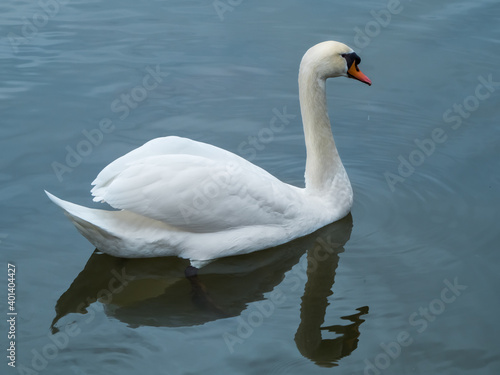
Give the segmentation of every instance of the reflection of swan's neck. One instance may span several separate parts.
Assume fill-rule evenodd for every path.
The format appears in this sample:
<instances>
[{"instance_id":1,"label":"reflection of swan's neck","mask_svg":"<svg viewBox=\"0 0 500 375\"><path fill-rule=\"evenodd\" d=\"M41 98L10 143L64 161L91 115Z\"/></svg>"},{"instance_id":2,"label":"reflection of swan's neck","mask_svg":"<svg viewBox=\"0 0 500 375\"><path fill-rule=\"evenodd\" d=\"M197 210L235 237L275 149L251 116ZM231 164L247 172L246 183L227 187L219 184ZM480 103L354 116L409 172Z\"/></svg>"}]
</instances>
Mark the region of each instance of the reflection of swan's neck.
<instances>
[{"instance_id":1,"label":"reflection of swan's neck","mask_svg":"<svg viewBox=\"0 0 500 375\"><path fill-rule=\"evenodd\" d=\"M306 144L307 154L305 177L306 189L313 191L324 191L331 187L335 175L343 168L333 137L327 110L325 83L325 79L320 77L314 67L303 61L300 68L299 77L299 86L300 104Z\"/></svg>"}]
</instances>

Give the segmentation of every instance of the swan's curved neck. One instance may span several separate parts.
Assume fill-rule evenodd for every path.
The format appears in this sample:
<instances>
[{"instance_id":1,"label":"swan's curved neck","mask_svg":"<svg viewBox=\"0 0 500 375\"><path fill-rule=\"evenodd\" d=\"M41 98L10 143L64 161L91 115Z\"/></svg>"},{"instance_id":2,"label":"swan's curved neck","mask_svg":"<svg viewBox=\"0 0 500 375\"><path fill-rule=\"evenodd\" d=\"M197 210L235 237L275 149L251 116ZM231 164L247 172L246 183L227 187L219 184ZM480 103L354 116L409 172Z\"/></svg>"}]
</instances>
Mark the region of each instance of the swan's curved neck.
<instances>
[{"instance_id":1,"label":"swan's curved neck","mask_svg":"<svg viewBox=\"0 0 500 375\"><path fill-rule=\"evenodd\" d=\"M326 83L325 78L319 77L315 69L308 65L303 63L300 68L299 75L299 88L300 104L306 144L307 156L305 175L305 179L306 189L312 191L323 191L331 189L336 175L341 172L345 172L341 161L333 138L330 121L328 116L325 85Z\"/></svg>"}]
</instances>

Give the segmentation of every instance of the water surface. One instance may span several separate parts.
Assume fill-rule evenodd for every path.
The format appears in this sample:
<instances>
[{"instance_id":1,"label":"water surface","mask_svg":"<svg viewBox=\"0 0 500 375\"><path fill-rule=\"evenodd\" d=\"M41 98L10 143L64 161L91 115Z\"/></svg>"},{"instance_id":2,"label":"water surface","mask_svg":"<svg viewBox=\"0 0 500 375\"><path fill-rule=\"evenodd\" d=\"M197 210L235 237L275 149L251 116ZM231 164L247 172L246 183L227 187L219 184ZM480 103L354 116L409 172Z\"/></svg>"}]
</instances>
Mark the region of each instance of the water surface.
<instances>
[{"instance_id":1,"label":"water surface","mask_svg":"<svg viewBox=\"0 0 500 375\"><path fill-rule=\"evenodd\" d=\"M211 1L53 1L41 2L14 1L1 6L1 64L0 107L2 112L0 178L2 260L17 266L17 370L8 367L4 358L2 373L23 373L28 368L42 374L327 374L497 374L500 369L498 271L499 174L498 103L500 96L500 9L496 1L365 1L348 4L340 1L241 1L217 11ZM43 194L43 188L78 204L92 205L89 192L91 180L108 162L153 138L172 134L210 143L242 155L288 183L303 186L305 153L297 90L297 73L301 55L313 44L331 38L351 45L362 57L361 69L374 81L371 87L344 78L328 81L328 95L334 136L354 189L355 198L352 216L293 243L247 256L218 261L203 270L192 283L182 276L187 262L178 259L122 260L98 253ZM293 116L283 129L251 151L243 144L268 126L276 110ZM156 87L142 92L143 78L153 70L157 74ZM102 134L88 151L80 144L99 128ZM72 150L82 154L71 159Z\"/></svg>"}]
</instances>

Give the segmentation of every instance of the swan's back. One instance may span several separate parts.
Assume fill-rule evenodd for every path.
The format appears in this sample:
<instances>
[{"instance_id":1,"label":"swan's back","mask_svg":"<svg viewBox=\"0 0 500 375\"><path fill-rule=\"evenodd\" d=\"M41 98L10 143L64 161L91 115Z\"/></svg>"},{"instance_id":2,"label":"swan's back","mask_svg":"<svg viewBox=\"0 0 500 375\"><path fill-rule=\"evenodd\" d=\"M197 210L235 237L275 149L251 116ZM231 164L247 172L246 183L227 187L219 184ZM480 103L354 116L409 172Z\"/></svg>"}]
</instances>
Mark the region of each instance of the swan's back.
<instances>
[{"instance_id":1,"label":"swan's back","mask_svg":"<svg viewBox=\"0 0 500 375\"><path fill-rule=\"evenodd\" d=\"M166 137L156 139L114 161L97 176L92 191L95 200L107 202L114 208L128 211L163 222L180 230L195 232L215 232L235 228L256 225L282 225L288 220L293 219L297 211L296 204L300 189L284 183L262 169L236 155L214 146L177 137Z\"/></svg>"}]
</instances>

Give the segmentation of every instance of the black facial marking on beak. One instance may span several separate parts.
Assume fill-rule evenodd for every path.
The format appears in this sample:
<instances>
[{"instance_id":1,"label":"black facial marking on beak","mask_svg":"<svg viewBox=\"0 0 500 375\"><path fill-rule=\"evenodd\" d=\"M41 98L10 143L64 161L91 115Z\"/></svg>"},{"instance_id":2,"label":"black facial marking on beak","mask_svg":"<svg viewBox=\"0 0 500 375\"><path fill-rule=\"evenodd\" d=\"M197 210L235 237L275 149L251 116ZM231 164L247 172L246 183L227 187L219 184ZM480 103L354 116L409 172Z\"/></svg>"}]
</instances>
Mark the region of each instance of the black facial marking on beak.
<instances>
[{"instance_id":1,"label":"black facial marking on beak","mask_svg":"<svg viewBox=\"0 0 500 375\"><path fill-rule=\"evenodd\" d=\"M346 60L347 66L347 76L350 78L356 79L371 86L371 80L364 74L359 70L358 65L361 61L361 58L354 52L350 52L352 53L342 54L342 57Z\"/></svg>"},{"instance_id":2,"label":"black facial marking on beak","mask_svg":"<svg viewBox=\"0 0 500 375\"><path fill-rule=\"evenodd\" d=\"M361 62L361 58L354 52L352 52L350 53L342 54L342 58L343 56L347 63L347 68L350 69L354 62L356 70L359 71L358 67L357 67L360 62Z\"/></svg>"}]
</instances>

